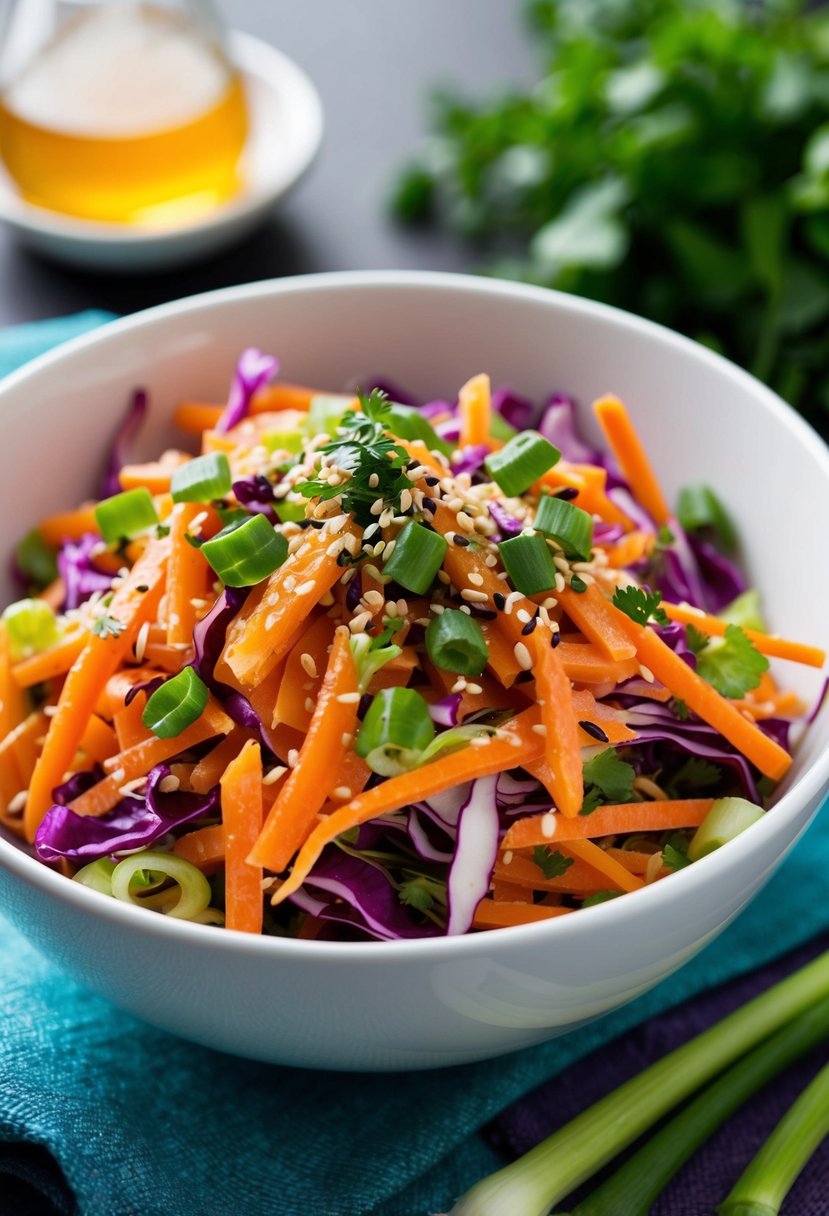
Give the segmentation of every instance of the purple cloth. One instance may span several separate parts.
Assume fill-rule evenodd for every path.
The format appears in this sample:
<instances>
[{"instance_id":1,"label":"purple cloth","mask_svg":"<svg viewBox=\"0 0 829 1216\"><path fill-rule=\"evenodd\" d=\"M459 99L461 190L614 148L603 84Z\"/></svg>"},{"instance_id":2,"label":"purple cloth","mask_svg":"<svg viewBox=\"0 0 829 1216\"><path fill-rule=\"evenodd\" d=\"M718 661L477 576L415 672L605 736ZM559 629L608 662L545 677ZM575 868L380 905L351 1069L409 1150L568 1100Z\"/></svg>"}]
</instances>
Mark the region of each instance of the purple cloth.
<instances>
[{"instance_id":1,"label":"purple cloth","mask_svg":"<svg viewBox=\"0 0 829 1216\"><path fill-rule=\"evenodd\" d=\"M613 1089L829 947L829 936L823 936L765 967L735 981L706 992L646 1022L569 1067L509 1107L484 1130L488 1143L512 1161ZM710 1216L789 1107L829 1056L829 1044L787 1070L736 1113L684 1167L653 1207L651 1216ZM784 1216L829 1216L829 1139L818 1150L796 1182L782 1210ZM587 1194L604 1177L611 1173L617 1161L574 1195L573 1202ZM557 1205L562 1210L573 1203Z\"/></svg>"}]
</instances>

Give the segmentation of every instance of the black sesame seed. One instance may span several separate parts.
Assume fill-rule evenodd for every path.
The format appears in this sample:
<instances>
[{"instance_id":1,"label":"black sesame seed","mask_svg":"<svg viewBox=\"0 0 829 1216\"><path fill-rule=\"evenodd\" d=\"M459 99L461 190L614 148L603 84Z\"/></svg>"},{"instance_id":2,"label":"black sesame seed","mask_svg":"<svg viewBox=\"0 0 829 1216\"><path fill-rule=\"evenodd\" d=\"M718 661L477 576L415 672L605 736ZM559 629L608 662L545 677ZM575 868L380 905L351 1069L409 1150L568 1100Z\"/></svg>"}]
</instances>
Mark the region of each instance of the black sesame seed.
<instances>
[{"instance_id":1,"label":"black sesame seed","mask_svg":"<svg viewBox=\"0 0 829 1216\"><path fill-rule=\"evenodd\" d=\"M537 617L533 616L523 627L521 631L522 636L529 636L535 630L537 623Z\"/></svg>"},{"instance_id":2,"label":"black sesame seed","mask_svg":"<svg viewBox=\"0 0 829 1216\"><path fill-rule=\"evenodd\" d=\"M602 728L593 722L587 721L580 721L579 725L583 731L599 742L605 743L609 742L608 736Z\"/></svg>"},{"instance_id":3,"label":"black sesame seed","mask_svg":"<svg viewBox=\"0 0 829 1216\"><path fill-rule=\"evenodd\" d=\"M458 546L463 547L467 547L470 543L467 537L457 533L453 535L453 543Z\"/></svg>"},{"instance_id":4,"label":"black sesame seed","mask_svg":"<svg viewBox=\"0 0 829 1216\"><path fill-rule=\"evenodd\" d=\"M579 491L576 487L565 487L558 491L554 496L562 500L567 501L574 499L578 495Z\"/></svg>"},{"instance_id":5,"label":"black sesame seed","mask_svg":"<svg viewBox=\"0 0 829 1216\"><path fill-rule=\"evenodd\" d=\"M495 608L502 612L506 605L506 597L500 593L495 593L493 596L493 600Z\"/></svg>"},{"instance_id":6,"label":"black sesame seed","mask_svg":"<svg viewBox=\"0 0 829 1216\"><path fill-rule=\"evenodd\" d=\"M424 496L422 503L422 509L431 513L435 513L437 504L434 499Z\"/></svg>"},{"instance_id":7,"label":"black sesame seed","mask_svg":"<svg viewBox=\"0 0 829 1216\"><path fill-rule=\"evenodd\" d=\"M555 648L559 645L561 640L561 636L560 632L556 632L552 634L551 643L551 647Z\"/></svg>"},{"instance_id":8,"label":"black sesame seed","mask_svg":"<svg viewBox=\"0 0 829 1216\"><path fill-rule=\"evenodd\" d=\"M482 620L495 620L497 617L497 613L487 609L482 608L476 605L470 605L473 609L472 615Z\"/></svg>"},{"instance_id":9,"label":"black sesame seed","mask_svg":"<svg viewBox=\"0 0 829 1216\"><path fill-rule=\"evenodd\" d=\"M440 480L439 478L432 476L426 476L424 479L426 485L430 487L434 487L438 485Z\"/></svg>"}]
</instances>

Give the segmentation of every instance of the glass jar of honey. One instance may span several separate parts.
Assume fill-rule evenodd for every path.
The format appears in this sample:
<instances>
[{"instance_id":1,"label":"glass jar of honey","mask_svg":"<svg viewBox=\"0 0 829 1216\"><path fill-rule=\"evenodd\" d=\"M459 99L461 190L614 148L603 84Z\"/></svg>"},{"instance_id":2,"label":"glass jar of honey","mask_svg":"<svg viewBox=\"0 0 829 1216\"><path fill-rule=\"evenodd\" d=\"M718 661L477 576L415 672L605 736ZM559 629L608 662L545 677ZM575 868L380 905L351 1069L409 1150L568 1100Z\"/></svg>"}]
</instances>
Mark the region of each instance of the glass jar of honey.
<instances>
[{"instance_id":1,"label":"glass jar of honey","mask_svg":"<svg viewBox=\"0 0 829 1216\"><path fill-rule=\"evenodd\" d=\"M239 163L247 132L247 110L243 84L226 53L219 21L206 0L176 3L105 0L86 2L63 0L15 0L0 35L0 158L24 199L40 206L85 219L162 227L192 221L234 195L239 187Z\"/></svg>"}]
</instances>

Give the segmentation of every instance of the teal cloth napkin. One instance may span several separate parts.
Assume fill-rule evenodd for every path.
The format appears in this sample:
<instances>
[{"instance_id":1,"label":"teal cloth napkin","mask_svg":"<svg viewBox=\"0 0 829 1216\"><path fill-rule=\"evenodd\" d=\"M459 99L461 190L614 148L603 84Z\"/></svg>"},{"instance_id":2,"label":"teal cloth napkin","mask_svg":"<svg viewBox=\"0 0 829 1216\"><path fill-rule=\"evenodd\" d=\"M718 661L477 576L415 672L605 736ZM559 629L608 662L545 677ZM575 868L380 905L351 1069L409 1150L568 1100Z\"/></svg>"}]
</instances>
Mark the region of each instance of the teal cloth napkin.
<instances>
[{"instance_id":1,"label":"teal cloth napkin","mask_svg":"<svg viewBox=\"0 0 829 1216\"><path fill-rule=\"evenodd\" d=\"M34 952L23 936L0 919L0 1135L7 1160L20 1142L44 1145L61 1165L83 1216L362 1216L414 1216L447 1210L455 1196L501 1162L474 1132L507 1104L605 1041L695 993L759 966L829 927L824 875L829 869L829 821L818 820L762 894L721 937L671 979L618 1012L549 1044L490 1062L432 1073L354 1076L268 1067L195 1047L141 1023L80 987ZM71 318L22 327L0 335L0 376L46 348L106 320L105 314L87 313Z\"/></svg>"}]
</instances>

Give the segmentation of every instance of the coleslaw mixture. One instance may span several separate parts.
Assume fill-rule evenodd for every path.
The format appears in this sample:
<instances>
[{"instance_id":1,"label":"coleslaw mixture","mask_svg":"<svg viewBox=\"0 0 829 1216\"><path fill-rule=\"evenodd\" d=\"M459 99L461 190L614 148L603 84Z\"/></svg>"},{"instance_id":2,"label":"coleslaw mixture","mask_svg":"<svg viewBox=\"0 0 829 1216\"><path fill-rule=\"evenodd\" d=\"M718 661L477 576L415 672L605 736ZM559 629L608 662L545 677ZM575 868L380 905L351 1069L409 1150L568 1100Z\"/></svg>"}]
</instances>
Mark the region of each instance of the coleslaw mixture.
<instances>
[{"instance_id":1,"label":"coleslaw mixture","mask_svg":"<svg viewBox=\"0 0 829 1216\"><path fill-rule=\"evenodd\" d=\"M822 667L822 651L766 633L760 601L733 560L738 541L726 509L710 486L691 483L671 510L624 404L608 395L592 406L607 447L599 452L580 435L574 401L558 392L541 407L477 374L453 400L415 403L391 384L336 395L282 382L276 359L251 349L240 357L226 406L183 402L174 421L188 439L149 464L129 457L148 404L137 391L108 459L98 499L44 521L21 542L15 558L24 596L5 610L0 627L0 822L30 842L40 860L101 893L168 915L248 932L343 940L453 935L561 917L662 880L737 835L761 816L791 762L792 726L808 724L810 710L771 675L769 657Z\"/></svg>"}]
</instances>

